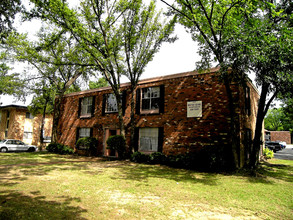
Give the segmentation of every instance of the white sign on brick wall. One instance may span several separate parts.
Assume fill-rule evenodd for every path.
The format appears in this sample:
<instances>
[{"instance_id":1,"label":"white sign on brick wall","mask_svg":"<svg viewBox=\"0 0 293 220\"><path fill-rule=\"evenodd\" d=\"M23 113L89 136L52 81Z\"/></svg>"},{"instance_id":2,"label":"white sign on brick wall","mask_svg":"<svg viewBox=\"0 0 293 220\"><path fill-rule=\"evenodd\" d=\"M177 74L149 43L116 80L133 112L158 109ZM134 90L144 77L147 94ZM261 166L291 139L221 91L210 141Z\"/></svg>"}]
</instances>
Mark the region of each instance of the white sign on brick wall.
<instances>
[{"instance_id":1,"label":"white sign on brick wall","mask_svg":"<svg viewBox=\"0 0 293 220\"><path fill-rule=\"evenodd\" d=\"M202 101L189 101L191 102L187 102L187 115L188 119L190 117L202 117Z\"/></svg>"}]
</instances>

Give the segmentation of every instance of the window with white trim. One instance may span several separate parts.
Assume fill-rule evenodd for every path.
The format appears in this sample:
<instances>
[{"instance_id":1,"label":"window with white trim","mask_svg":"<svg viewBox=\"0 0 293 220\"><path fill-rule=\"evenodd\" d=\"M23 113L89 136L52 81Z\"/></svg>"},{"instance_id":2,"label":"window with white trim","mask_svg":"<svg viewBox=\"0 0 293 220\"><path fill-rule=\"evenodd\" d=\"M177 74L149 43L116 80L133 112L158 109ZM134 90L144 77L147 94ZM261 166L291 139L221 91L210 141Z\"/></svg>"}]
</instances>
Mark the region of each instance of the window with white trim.
<instances>
[{"instance_id":1,"label":"window with white trim","mask_svg":"<svg viewBox=\"0 0 293 220\"><path fill-rule=\"evenodd\" d=\"M92 116L93 104L93 97L85 97L81 100L80 105L81 103L80 110L80 116L83 117L88 117Z\"/></svg>"},{"instance_id":2,"label":"window with white trim","mask_svg":"<svg viewBox=\"0 0 293 220\"><path fill-rule=\"evenodd\" d=\"M160 104L160 87L149 87L147 88L142 88L141 97L141 112L148 112L157 113L159 112Z\"/></svg>"},{"instance_id":3,"label":"window with white trim","mask_svg":"<svg viewBox=\"0 0 293 220\"><path fill-rule=\"evenodd\" d=\"M105 112L107 113L118 112L117 102L116 98L114 94L105 94L106 101L105 106L106 104L105 108Z\"/></svg>"},{"instance_id":4,"label":"window with white trim","mask_svg":"<svg viewBox=\"0 0 293 220\"><path fill-rule=\"evenodd\" d=\"M159 139L159 128L140 128L139 131L139 146L138 150L144 152L156 152L158 151Z\"/></svg>"},{"instance_id":5,"label":"window with white trim","mask_svg":"<svg viewBox=\"0 0 293 220\"><path fill-rule=\"evenodd\" d=\"M91 129L89 128L79 128L79 138L90 137L91 131Z\"/></svg>"},{"instance_id":6,"label":"window with white trim","mask_svg":"<svg viewBox=\"0 0 293 220\"><path fill-rule=\"evenodd\" d=\"M32 139L32 136L33 132L25 131L24 131L23 135L23 139Z\"/></svg>"}]
</instances>

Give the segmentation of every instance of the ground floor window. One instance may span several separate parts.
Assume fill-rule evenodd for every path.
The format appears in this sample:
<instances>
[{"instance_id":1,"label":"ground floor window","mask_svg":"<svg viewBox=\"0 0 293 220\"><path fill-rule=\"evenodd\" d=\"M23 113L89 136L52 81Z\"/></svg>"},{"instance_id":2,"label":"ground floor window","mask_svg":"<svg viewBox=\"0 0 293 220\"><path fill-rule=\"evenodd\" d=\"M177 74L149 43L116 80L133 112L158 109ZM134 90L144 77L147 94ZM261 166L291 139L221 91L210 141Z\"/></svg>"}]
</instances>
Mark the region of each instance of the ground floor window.
<instances>
[{"instance_id":1,"label":"ground floor window","mask_svg":"<svg viewBox=\"0 0 293 220\"><path fill-rule=\"evenodd\" d=\"M139 146L138 150L140 151L147 152L156 152L158 151L159 141L159 128L140 128L139 131Z\"/></svg>"},{"instance_id":2,"label":"ground floor window","mask_svg":"<svg viewBox=\"0 0 293 220\"><path fill-rule=\"evenodd\" d=\"M23 139L32 139L32 134L34 133L25 131L24 130Z\"/></svg>"},{"instance_id":3,"label":"ground floor window","mask_svg":"<svg viewBox=\"0 0 293 220\"><path fill-rule=\"evenodd\" d=\"M89 128L79 128L79 138L90 137L91 135L91 129Z\"/></svg>"}]
</instances>

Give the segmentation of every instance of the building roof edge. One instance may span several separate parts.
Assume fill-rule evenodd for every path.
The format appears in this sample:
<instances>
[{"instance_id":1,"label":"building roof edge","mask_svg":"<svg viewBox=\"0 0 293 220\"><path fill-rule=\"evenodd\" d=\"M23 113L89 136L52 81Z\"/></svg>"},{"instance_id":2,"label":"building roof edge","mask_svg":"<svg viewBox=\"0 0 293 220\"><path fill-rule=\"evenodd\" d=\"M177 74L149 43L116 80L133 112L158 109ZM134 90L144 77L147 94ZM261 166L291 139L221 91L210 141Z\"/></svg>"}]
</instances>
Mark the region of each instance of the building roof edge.
<instances>
[{"instance_id":1,"label":"building roof edge","mask_svg":"<svg viewBox=\"0 0 293 220\"><path fill-rule=\"evenodd\" d=\"M140 80L138 83L138 86L141 85L149 83L157 82L176 78L192 76L196 75L213 73L219 71L220 68L219 67L215 67L200 72L195 70L186 72L178 73L162 76L154 77ZM69 94L64 95L64 97L74 96L78 95L82 95L90 93L99 92L101 91L112 90L111 86L107 86L107 87L98 88L96 89L86 90L78 92L74 92ZM126 83L119 84L121 88L125 87L130 86L130 82L126 82Z\"/></svg>"}]
</instances>

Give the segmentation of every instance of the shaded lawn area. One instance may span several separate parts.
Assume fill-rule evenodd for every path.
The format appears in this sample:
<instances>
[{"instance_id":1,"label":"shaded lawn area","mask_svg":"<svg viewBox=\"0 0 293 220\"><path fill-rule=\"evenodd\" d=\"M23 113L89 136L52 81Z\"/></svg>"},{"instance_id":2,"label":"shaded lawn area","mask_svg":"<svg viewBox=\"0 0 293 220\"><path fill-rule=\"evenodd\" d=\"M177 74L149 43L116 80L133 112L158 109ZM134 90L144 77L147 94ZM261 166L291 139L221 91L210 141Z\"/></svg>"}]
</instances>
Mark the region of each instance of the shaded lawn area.
<instances>
[{"instance_id":1,"label":"shaded lawn area","mask_svg":"<svg viewBox=\"0 0 293 220\"><path fill-rule=\"evenodd\" d=\"M0 219L292 219L293 213L293 192L292 188L293 176L293 161L271 160L263 164L258 173L257 177L253 177L243 174L221 174L207 173L171 168L165 166L138 164L126 161L107 161L100 158L93 158L70 156L63 156L46 153L0 153Z\"/></svg>"}]
</instances>

